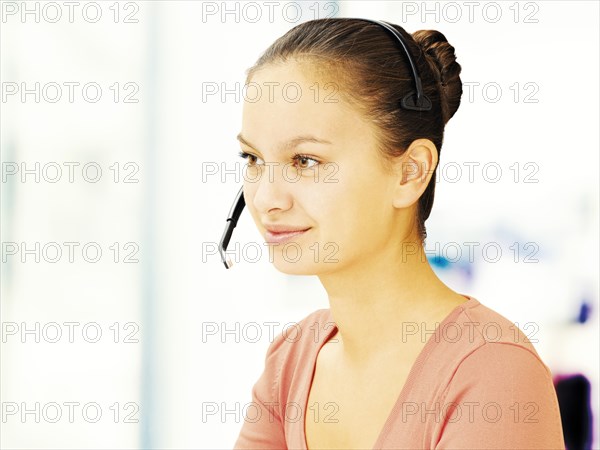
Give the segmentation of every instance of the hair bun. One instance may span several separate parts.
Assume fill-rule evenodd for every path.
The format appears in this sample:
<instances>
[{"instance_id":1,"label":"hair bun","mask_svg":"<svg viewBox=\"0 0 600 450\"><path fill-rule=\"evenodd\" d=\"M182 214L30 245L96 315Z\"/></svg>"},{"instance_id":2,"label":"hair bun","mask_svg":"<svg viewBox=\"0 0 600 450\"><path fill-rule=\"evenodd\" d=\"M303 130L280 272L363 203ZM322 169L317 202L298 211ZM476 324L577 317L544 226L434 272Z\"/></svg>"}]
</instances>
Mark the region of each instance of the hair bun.
<instances>
[{"instance_id":1,"label":"hair bun","mask_svg":"<svg viewBox=\"0 0 600 450\"><path fill-rule=\"evenodd\" d=\"M461 67L456 60L455 49L447 40L444 34L436 30L420 30L412 33L412 37L421 48L426 56L438 82L442 100L442 110L445 123L453 116L459 107L462 94L462 83L459 75L461 71Z\"/></svg>"}]
</instances>

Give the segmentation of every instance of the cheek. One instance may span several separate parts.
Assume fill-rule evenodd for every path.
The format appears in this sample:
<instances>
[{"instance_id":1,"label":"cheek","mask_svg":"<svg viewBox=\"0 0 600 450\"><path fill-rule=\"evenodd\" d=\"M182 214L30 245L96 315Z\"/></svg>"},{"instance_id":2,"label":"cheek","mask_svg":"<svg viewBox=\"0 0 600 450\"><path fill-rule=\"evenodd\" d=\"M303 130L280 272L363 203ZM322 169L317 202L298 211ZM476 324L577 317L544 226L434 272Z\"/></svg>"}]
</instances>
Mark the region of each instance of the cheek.
<instances>
[{"instance_id":1,"label":"cheek","mask_svg":"<svg viewBox=\"0 0 600 450\"><path fill-rule=\"evenodd\" d=\"M338 176L335 183L321 183L314 185L304 198L305 210L318 227L318 237L319 241L334 242L349 249L357 249L368 242L378 230L385 226L386 218L383 197L384 188L381 183L377 184L363 176L350 174L345 177Z\"/></svg>"}]
</instances>

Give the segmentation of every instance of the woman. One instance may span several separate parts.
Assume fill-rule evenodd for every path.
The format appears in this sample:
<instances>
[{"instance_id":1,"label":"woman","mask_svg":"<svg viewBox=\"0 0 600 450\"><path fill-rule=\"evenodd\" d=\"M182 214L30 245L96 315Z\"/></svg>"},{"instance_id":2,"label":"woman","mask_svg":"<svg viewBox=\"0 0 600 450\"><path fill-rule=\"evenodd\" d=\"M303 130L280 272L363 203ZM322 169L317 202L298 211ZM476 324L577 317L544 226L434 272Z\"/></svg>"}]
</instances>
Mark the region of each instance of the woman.
<instances>
[{"instance_id":1,"label":"woman","mask_svg":"<svg viewBox=\"0 0 600 450\"><path fill-rule=\"evenodd\" d=\"M394 24L398 37L383 24L360 19L319 19L298 25L272 44L248 72L241 132L238 137L247 166L243 196L257 227L268 243L273 264L283 273L318 276L328 295L330 308L317 310L300 321L295 331L278 334L267 351L264 371L252 390L252 397L235 449L318 449L441 448L564 449L561 421L550 372L522 332L503 317L474 298L455 292L436 277L424 253L425 227L433 202L437 166L445 125L459 107L462 87L454 51L443 34L432 30L409 33Z\"/></svg>"}]
</instances>

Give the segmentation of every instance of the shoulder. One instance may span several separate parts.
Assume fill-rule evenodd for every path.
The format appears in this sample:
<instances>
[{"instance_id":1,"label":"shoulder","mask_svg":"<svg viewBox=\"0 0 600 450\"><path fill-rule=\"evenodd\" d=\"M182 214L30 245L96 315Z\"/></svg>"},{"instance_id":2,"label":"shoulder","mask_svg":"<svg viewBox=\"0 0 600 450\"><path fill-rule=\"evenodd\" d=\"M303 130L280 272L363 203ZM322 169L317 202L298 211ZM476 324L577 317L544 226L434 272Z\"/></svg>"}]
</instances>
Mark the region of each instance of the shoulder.
<instances>
[{"instance_id":1,"label":"shoulder","mask_svg":"<svg viewBox=\"0 0 600 450\"><path fill-rule=\"evenodd\" d=\"M488 394L499 397L508 396L515 396L519 393L527 394L531 397L542 390L553 389L552 375L550 370L537 354L525 346L509 342L492 342L486 341L481 345L475 348L459 361L449 381L448 386L457 389L465 388L483 390Z\"/></svg>"},{"instance_id":2,"label":"shoulder","mask_svg":"<svg viewBox=\"0 0 600 450\"><path fill-rule=\"evenodd\" d=\"M252 405L258 411L254 419L245 421L239 437L234 448L286 448L286 431L291 422L286 419L286 408L289 402L297 402L297 398L302 389L311 365L308 363L314 354L316 347L325 336L321 331L329 316L329 310L322 309L310 313L299 321L286 323L280 332L274 335L268 347L265 358L264 370L252 388Z\"/></svg>"},{"instance_id":3,"label":"shoulder","mask_svg":"<svg viewBox=\"0 0 600 450\"><path fill-rule=\"evenodd\" d=\"M541 359L530 341L518 327L496 311L479 303L459 313L456 320L464 326L469 322L473 332L470 340L460 347L462 350L454 361L441 396L441 405L446 414L440 428L438 438L442 438L440 448L463 448L462 444L482 448L489 448L493 444L508 448L562 448L562 427L558 402L550 369Z\"/></svg>"},{"instance_id":4,"label":"shoulder","mask_svg":"<svg viewBox=\"0 0 600 450\"><path fill-rule=\"evenodd\" d=\"M521 371L531 369L532 366L550 376L550 370L541 359L530 339L534 339L535 333L526 335L517 325L501 314L471 297L469 301L461 305L437 327L434 338L435 344L426 346L426 366L439 372L433 381L440 388L452 381L456 381L456 372L471 369L480 364L488 368L500 363L503 374L506 370Z\"/></svg>"},{"instance_id":5,"label":"shoulder","mask_svg":"<svg viewBox=\"0 0 600 450\"><path fill-rule=\"evenodd\" d=\"M320 309L310 313L298 321L285 324L280 332L276 334L267 351L267 360L276 360L280 362L295 360L303 356L321 342L334 324L330 315L329 309Z\"/></svg>"},{"instance_id":6,"label":"shoulder","mask_svg":"<svg viewBox=\"0 0 600 450\"><path fill-rule=\"evenodd\" d=\"M281 331L275 335L267 350L265 361L266 366L271 368L277 378L279 377L283 369L287 372L295 370L295 368L309 358L320 344L330 332L334 324L331 318L329 309L320 309L312 312L296 322L291 322L284 324Z\"/></svg>"},{"instance_id":7,"label":"shoulder","mask_svg":"<svg viewBox=\"0 0 600 450\"><path fill-rule=\"evenodd\" d=\"M495 448L564 449L562 421L557 396L549 370L539 359L524 347L508 343L484 343L462 361L444 392L440 404L442 419L435 428L434 439L437 443L430 448L469 448L490 449Z\"/></svg>"},{"instance_id":8,"label":"shoulder","mask_svg":"<svg viewBox=\"0 0 600 450\"><path fill-rule=\"evenodd\" d=\"M541 359L534 346L537 324L532 322L527 324L527 334L525 334L518 324L511 321L502 314L472 298L472 301L465 303L452 320L448 321L440 331L444 340L450 343L459 342L458 349L459 353L455 355L460 363L492 359L506 362L506 359L519 358L525 363L537 366L549 372L548 368Z\"/></svg>"},{"instance_id":9,"label":"shoulder","mask_svg":"<svg viewBox=\"0 0 600 450\"><path fill-rule=\"evenodd\" d=\"M298 321L284 324L282 330L275 335L267 350L265 358L265 369L257 385L263 396L281 404L286 404L291 395L302 387L301 382L308 376L311 369L311 361L318 351L319 347L331 330L331 325L329 309L319 309L307 315Z\"/></svg>"},{"instance_id":10,"label":"shoulder","mask_svg":"<svg viewBox=\"0 0 600 450\"><path fill-rule=\"evenodd\" d=\"M472 414L479 414L486 423L494 423L497 430L501 428L500 422L509 421L526 423L542 423L555 433L560 427L560 414L551 371L540 357L530 339L532 335L526 336L518 326L496 311L477 302L460 313L456 320L466 328L470 327L472 332L448 380L443 397L444 403L452 403L460 406L469 405L474 409ZM536 428L530 425L529 430Z\"/></svg>"}]
</instances>

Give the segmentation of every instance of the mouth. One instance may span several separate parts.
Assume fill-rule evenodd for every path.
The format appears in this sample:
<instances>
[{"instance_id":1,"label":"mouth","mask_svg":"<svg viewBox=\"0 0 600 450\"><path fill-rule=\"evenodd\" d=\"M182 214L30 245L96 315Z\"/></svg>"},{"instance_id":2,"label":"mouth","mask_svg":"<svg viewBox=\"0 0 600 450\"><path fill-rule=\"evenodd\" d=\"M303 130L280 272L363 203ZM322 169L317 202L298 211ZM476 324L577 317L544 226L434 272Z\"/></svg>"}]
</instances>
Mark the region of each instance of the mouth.
<instances>
[{"instance_id":1,"label":"mouth","mask_svg":"<svg viewBox=\"0 0 600 450\"><path fill-rule=\"evenodd\" d=\"M311 229L307 228L308 229L302 230L275 232L266 229L265 235L265 239L267 243L271 244L280 243L284 243L292 239L305 233Z\"/></svg>"}]
</instances>

